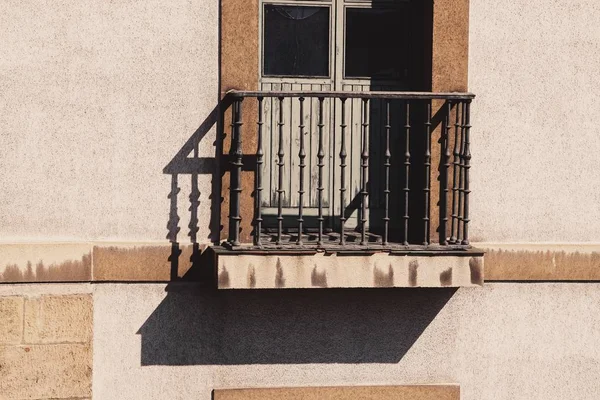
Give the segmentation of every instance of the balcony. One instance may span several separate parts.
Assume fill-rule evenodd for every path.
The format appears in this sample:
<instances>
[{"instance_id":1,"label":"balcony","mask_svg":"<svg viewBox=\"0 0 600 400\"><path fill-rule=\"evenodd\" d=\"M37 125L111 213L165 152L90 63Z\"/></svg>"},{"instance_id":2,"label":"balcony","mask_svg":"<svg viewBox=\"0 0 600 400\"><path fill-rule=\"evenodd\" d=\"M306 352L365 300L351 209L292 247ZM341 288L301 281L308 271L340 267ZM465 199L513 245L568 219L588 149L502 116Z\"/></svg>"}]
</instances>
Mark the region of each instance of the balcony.
<instances>
[{"instance_id":1,"label":"balcony","mask_svg":"<svg viewBox=\"0 0 600 400\"><path fill-rule=\"evenodd\" d=\"M231 124L230 134L223 131L224 149L229 148L228 158L229 170L224 175L223 194L228 228L227 239L216 248L220 287L243 288L262 287L450 286L480 285L483 281L483 253L471 246L469 239L469 216L471 152L470 108L474 95L469 93L229 91L225 99ZM288 286L282 276L293 271L298 282ZM337 281L331 285L333 275Z\"/></svg>"}]
</instances>

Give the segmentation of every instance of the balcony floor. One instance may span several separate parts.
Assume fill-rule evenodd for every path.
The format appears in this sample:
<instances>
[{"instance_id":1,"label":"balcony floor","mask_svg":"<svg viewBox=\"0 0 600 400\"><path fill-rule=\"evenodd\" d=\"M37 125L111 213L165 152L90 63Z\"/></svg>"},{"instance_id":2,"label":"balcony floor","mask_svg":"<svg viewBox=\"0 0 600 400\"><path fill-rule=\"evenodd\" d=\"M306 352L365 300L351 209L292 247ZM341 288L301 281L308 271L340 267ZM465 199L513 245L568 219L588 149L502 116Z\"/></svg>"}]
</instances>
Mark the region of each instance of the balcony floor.
<instances>
[{"instance_id":1,"label":"balcony floor","mask_svg":"<svg viewBox=\"0 0 600 400\"><path fill-rule=\"evenodd\" d=\"M361 245L361 233L353 230L348 230L344 232L345 244L340 244L340 232L327 232L322 234L322 243L318 244L318 236L317 232L302 233L302 244L298 244L298 233L283 233L279 244L277 232L262 232L260 245L250 245L232 246L224 244L226 248L235 252L250 253L260 253L313 254L317 252L348 254L371 254L382 252L396 254L402 254L406 253L436 255L463 254L473 249L468 245L453 244L445 245L434 243L428 245L404 244L396 242L390 242L383 246L382 235L367 232L365 236L366 242Z\"/></svg>"}]
</instances>

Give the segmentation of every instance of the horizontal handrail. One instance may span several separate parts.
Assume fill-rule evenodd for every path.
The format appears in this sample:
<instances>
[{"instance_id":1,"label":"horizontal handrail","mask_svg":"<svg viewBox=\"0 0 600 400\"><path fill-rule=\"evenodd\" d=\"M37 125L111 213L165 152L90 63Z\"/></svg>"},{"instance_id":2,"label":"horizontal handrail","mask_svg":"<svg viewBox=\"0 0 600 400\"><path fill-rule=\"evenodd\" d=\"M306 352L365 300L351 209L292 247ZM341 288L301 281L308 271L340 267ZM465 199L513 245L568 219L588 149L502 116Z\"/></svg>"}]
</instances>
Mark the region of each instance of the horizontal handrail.
<instances>
[{"instance_id":1,"label":"horizontal handrail","mask_svg":"<svg viewBox=\"0 0 600 400\"><path fill-rule=\"evenodd\" d=\"M387 91L367 91L359 92L337 91L251 91L231 90L226 93L226 97L235 98L257 97L278 98L282 97L327 98L339 98L350 99L354 98L367 99L388 99L411 100L471 100L475 98L475 94L471 93L455 92L409 92Z\"/></svg>"}]
</instances>

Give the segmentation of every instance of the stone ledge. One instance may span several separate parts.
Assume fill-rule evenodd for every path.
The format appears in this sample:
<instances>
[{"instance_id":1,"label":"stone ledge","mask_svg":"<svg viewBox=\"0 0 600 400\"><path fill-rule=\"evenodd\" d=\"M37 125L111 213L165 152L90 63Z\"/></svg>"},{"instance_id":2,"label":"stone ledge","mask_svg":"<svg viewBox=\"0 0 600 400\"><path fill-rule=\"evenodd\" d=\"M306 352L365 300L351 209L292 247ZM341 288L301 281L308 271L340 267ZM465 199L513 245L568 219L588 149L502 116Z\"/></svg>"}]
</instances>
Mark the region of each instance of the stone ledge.
<instances>
[{"instance_id":1,"label":"stone ledge","mask_svg":"<svg viewBox=\"0 0 600 400\"><path fill-rule=\"evenodd\" d=\"M214 400L394 400L398 399L411 400L460 400L460 386L448 384L446 385L415 385L393 386L377 386L327 387L284 388L226 389L214 390Z\"/></svg>"},{"instance_id":2,"label":"stone ledge","mask_svg":"<svg viewBox=\"0 0 600 400\"><path fill-rule=\"evenodd\" d=\"M216 274L212 251L203 251L207 249L217 249L219 246L182 244L174 247L169 243L127 242L101 243L90 242L86 243L41 243L0 244L0 283L86 282L167 282L175 280L206 282L207 278L212 283ZM517 281L526 282L545 281L568 282L579 281L583 282L600 281L600 243L474 243L485 252L485 282L500 281ZM12 285L0 285L0 295L21 295L20 290L11 289ZM417 253L413 251L411 255L434 257L442 259L455 254L439 251L434 254ZM235 254L253 254L257 253L237 249ZM314 256L317 251L311 250L304 256ZM27 290L33 293L44 293L38 289ZM90 288L76 291L89 292ZM27 285L34 288L42 285ZM264 252L267 256L273 252Z\"/></svg>"},{"instance_id":3,"label":"stone ledge","mask_svg":"<svg viewBox=\"0 0 600 400\"><path fill-rule=\"evenodd\" d=\"M218 280L217 285L218 289L260 289L343 288L438 287L475 287L483 285L483 256L480 250L466 251L460 255L435 256L379 253L363 255L346 255L317 253L313 255L270 254L241 254L215 246Z\"/></svg>"}]
</instances>

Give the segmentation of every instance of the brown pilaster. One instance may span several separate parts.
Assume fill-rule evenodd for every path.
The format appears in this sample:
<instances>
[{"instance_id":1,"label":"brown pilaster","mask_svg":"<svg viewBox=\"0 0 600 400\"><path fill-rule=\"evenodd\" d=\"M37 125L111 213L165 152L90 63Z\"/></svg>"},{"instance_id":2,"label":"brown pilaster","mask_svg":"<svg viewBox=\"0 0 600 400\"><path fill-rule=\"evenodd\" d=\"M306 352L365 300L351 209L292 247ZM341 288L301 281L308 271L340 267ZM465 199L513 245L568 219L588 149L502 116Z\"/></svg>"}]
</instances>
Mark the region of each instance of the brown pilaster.
<instances>
[{"instance_id":1,"label":"brown pilaster","mask_svg":"<svg viewBox=\"0 0 600 400\"><path fill-rule=\"evenodd\" d=\"M431 91L436 92L468 92L468 86L469 1L470 0L435 0L433 6L432 72L432 84ZM438 240L440 189L439 182L440 177L438 168L440 164L441 152L440 141L442 130L442 125L441 121L432 132L432 140L431 201L431 237L434 242ZM432 109L434 116L445 104L440 101L433 101ZM451 215L451 201L447 201L447 214ZM449 144L451 148L455 143L451 140ZM455 121L451 115L451 124ZM448 183L452 184L451 176Z\"/></svg>"},{"instance_id":2,"label":"brown pilaster","mask_svg":"<svg viewBox=\"0 0 600 400\"><path fill-rule=\"evenodd\" d=\"M222 98L227 91L232 89L245 90L258 90L258 73L259 59L258 53L259 33L258 19L259 15L259 0L240 1L236 0L221 0L220 61L220 92ZM251 165L245 165L241 183L242 192L241 199L241 234L240 239L242 243L252 242L252 231L254 176ZM247 99L242 104L243 116L242 137L242 151L245 156L256 154L256 116L257 110L256 99ZM222 185L221 224L223 228L221 232L221 239L226 238L228 233L229 195L230 180L229 175L229 161L226 157L221 165L222 177ZM231 127L231 111L227 110L224 117L224 131L226 135L223 145L223 152L226 156L230 149ZM244 161L248 161L249 157L244 157Z\"/></svg>"}]
</instances>

